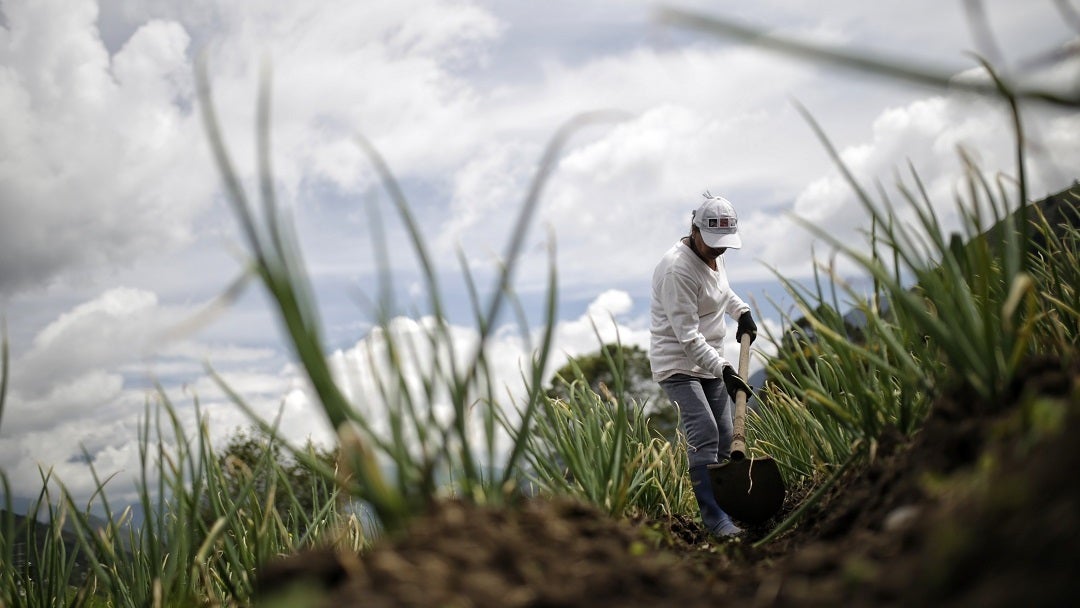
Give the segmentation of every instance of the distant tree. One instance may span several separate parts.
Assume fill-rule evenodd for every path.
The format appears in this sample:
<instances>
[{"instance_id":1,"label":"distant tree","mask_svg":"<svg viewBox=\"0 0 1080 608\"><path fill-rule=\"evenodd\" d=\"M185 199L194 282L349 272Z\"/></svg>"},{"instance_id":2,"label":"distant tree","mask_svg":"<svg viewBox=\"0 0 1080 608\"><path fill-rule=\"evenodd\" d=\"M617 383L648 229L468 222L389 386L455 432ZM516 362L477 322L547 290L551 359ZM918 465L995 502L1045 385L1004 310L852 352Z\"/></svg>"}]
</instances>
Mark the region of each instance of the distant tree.
<instances>
[{"instance_id":1,"label":"distant tree","mask_svg":"<svg viewBox=\"0 0 1080 608\"><path fill-rule=\"evenodd\" d=\"M302 532L307 518L333 494L332 484L305 462L301 462L285 452L281 442L254 428L239 430L229 438L224 448L215 455L224 480L224 489L231 503L251 503L250 508L264 509L273 485L274 489L273 504L285 524ZM304 450L326 464L333 465L337 452L316 447L309 441ZM209 516L211 505L204 501L203 512Z\"/></svg>"}]
</instances>

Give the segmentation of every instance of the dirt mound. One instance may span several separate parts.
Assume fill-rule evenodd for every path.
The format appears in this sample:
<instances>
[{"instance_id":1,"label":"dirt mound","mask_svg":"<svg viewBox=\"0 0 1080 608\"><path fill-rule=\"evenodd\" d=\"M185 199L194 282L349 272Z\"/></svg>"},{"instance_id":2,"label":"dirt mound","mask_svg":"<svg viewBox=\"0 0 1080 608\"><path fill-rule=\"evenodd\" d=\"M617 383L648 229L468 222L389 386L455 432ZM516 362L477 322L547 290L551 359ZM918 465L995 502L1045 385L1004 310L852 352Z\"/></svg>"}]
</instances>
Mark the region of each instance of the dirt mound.
<instances>
[{"instance_id":1,"label":"dirt mound","mask_svg":"<svg viewBox=\"0 0 1080 608\"><path fill-rule=\"evenodd\" d=\"M1072 478L1080 463L1080 369L1045 360L1031 364L1013 389L1013 398L992 405L959 393L939 402L923 430L912 440L890 434L878 442L872 462L849 472L793 529L757 549L752 544L778 522L751 531L740 541L717 544L707 539L694 521L682 517L664 521L614 521L591 507L560 501L530 500L517 509L491 509L454 502L442 502L401 537L385 539L363 555L315 552L274 562L259 572L259 606L291 590L324 606L640 606L675 605L686 608L729 602L758 606L915 605L996 606L1072 604L1071 586L1080 574L1080 487ZM787 507L789 511L807 498L796 490Z\"/></svg>"},{"instance_id":2,"label":"dirt mound","mask_svg":"<svg viewBox=\"0 0 1080 608\"><path fill-rule=\"evenodd\" d=\"M317 587L324 606L652 606L666 600L698 605L707 598L705 592L679 564L679 558L649 546L636 527L609 518L590 506L564 501L531 500L516 508L490 508L454 501L440 503L429 514L414 521L407 535L382 542L361 556L324 551L297 556L269 566L260 575L260 598L279 596L287 586L308 584L307 593Z\"/></svg>"}]
</instances>

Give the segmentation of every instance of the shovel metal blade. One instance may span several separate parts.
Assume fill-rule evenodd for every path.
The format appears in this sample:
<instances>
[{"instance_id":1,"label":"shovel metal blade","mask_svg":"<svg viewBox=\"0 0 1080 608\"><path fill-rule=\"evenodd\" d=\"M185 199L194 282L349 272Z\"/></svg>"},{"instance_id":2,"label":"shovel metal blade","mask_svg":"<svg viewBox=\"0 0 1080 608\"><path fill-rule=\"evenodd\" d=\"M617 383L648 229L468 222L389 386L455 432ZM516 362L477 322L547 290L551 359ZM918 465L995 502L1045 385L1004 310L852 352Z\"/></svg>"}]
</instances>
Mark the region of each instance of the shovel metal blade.
<instances>
[{"instance_id":1,"label":"shovel metal blade","mask_svg":"<svg viewBox=\"0 0 1080 608\"><path fill-rule=\"evenodd\" d=\"M777 463L771 458L748 459L744 458L720 464L709 465L708 469L714 493L720 507L734 519L752 525L760 524L769 520L782 508L785 496L785 488Z\"/></svg>"}]
</instances>

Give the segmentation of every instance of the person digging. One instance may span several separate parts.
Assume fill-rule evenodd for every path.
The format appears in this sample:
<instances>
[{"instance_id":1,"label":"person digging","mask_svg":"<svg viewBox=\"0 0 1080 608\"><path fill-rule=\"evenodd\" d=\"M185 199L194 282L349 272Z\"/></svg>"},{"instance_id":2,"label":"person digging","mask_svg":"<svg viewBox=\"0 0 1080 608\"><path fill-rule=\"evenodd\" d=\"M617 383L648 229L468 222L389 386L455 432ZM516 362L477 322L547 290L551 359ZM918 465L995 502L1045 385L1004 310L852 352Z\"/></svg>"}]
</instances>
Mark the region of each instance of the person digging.
<instances>
[{"instance_id":1,"label":"person digging","mask_svg":"<svg viewBox=\"0 0 1080 608\"><path fill-rule=\"evenodd\" d=\"M726 315L737 320L736 341L746 334L752 342L758 331L749 307L729 286L723 255L727 250L741 248L737 214L727 199L706 193L704 202L692 213L691 232L665 253L654 270L651 290L649 359L653 378L680 411L680 424L687 440L690 477L703 524L710 534L723 538L743 532L720 507L714 494L707 467L729 458L733 427L730 402L740 390L750 394L750 387L723 355Z\"/></svg>"}]
</instances>

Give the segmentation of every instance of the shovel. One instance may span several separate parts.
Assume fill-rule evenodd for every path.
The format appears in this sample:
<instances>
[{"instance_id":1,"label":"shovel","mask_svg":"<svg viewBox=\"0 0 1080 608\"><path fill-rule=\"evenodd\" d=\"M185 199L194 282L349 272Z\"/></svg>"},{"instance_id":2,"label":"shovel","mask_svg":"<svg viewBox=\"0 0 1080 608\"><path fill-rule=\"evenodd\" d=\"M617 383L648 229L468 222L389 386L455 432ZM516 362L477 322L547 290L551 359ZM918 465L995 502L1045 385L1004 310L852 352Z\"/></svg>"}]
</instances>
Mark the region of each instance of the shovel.
<instances>
[{"instance_id":1,"label":"shovel","mask_svg":"<svg viewBox=\"0 0 1080 608\"><path fill-rule=\"evenodd\" d=\"M769 457L746 459L745 430L746 406L748 395L743 391L737 391L733 419L733 434L729 462L707 466L714 491L719 506L734 519L752 525L761 524L773 517L782 507L785 495L785 488L777 463ZM749 362L750 335L742 336L738 373L743 379L747 378Z\"/></svg>"}]
</instances>

